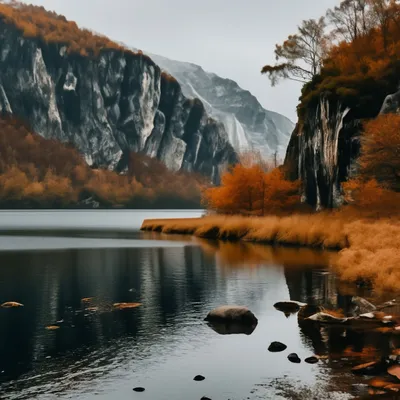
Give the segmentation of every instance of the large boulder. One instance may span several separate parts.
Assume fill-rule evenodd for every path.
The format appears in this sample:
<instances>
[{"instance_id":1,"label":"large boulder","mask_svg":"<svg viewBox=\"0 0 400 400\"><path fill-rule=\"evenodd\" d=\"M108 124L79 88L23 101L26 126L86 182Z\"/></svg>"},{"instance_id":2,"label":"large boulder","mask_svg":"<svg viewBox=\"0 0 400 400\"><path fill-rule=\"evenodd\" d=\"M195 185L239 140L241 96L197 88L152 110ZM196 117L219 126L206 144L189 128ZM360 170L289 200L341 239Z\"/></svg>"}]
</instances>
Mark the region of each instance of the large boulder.
<instances>
[{"instance_id":1,"label":"large boulder","mask_svg":"<svg viewBox=\"0 0 400 400\"><path fill-rule=\"evenodd\" d=\"M246 325L250 326L257 325L258 321L254 314L246 307L242 306L230 305L220 306L209 312L205 320L211 322L217 322L234 323Z\"/></svg>"}]
</instances>

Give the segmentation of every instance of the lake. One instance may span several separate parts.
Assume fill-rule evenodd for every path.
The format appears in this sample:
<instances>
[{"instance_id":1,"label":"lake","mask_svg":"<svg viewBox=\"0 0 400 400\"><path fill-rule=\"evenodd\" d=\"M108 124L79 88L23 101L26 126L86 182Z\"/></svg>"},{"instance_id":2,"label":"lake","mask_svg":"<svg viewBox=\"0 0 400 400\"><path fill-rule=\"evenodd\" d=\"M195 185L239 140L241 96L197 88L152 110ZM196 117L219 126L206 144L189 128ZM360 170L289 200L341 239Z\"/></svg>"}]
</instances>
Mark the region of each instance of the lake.
<instances>
[{"instance_id":1,"label":"lake","mask_svg":"<svg viewBox=\"0 0 400 400\"><path fill-rule=\"evenodd\" d=\"M352 292L340 285L328 269L332 254L307 250L277 248L248 244L218 243L186 237L139 232L142 219L199 216L203 211L119 211L20 211L0 212L0 302L15 301L25 304L20 308L0 309L0 399L104 399L199 400L204 396L214 400L259 399L345 399L367 392L365 381L351 374L349 367L356 364L365 348L380 355L388 351L388 345L379 334L344 334L336 329L308 330L300 327L296 315L287 316L273 307L275 302L290 299L344 309ZM252 335L220 335L202 320L212 308L225 304L247 305L260 320ZM318 353L322 359L316 364L291 364L286 357L295 351L301 359ZM270 343L279 340L289 347L284 353L271 353L267 350ZM118 310L112 304L123 302L141 303L137 308ZM206 377L203 382L195 382L193 377L200 374ZM142 394L132 391L139 386L147 389Z\"/></svg>"}]
</instances>

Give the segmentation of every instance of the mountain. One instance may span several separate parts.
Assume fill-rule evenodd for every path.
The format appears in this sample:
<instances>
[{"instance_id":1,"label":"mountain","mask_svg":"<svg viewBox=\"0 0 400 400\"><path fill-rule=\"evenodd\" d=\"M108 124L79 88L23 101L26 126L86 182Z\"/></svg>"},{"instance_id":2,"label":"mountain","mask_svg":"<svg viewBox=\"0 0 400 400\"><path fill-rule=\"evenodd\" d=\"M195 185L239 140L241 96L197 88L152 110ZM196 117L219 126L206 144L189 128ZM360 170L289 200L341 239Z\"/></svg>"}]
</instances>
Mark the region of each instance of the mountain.
<instances>
[{"instance_id":1,"label":"mountain","mask_svg":"<svg viewBox=\"0 0 400 400\"><path fill-rule=\"evenodd\" d=\"M194 64L172 60L155 54L148 53L151 58L164 70L175 77L180 84L184 95L188 98L197 98L201 100L209 115L224 124L231 144L238 152L248 149L257 149L265 156L272 156L277 150L279 158L283 160L289 140L294 128L294 123L282 115L264 109L255 97L248 91L243 89L233 80L222 78L215 74L204 71L200 66Z\"/></svg>"},{"instance_id":2,"label":"mountain","mask_svg":"<svg viewBox=\"0 0 400 400\"><path fill-rule=\"evenodd\" d=\"M201 173L217 183L221 172L226 166L237 161L237 156L228 139L228 135L223 125L210 117L200 100L186 98L179 83L171 76L162 72L156 63L149 57L140 52L135 53L106 38L78 28L76 24L41 7L13 3L0 5L0 112L22 119L37 133L43 137L57 140L74 145L84 156L89 165L119 171L126 170L130 152L140 152L163 161L172 171L183 170Z\"/></svg>"}]
</instances>

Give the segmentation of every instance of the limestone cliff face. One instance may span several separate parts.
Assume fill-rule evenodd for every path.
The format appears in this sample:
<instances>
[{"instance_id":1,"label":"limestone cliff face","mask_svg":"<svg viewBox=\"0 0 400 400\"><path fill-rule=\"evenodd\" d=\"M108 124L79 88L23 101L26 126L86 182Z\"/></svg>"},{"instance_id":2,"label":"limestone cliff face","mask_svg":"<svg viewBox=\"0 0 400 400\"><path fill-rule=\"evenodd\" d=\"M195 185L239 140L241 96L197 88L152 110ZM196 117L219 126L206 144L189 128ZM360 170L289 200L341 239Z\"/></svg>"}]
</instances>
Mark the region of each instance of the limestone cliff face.
<instances>
[{"instance_id":1,"label":"limestone cliff face","mask_svg":"<svg viewBox=\"0 0 400 400\"><path fill-rule=\"evenodd\" d=\"M339 101L331 101L325 96L321 96L317 105L306 110L305 116L302 123L298 123L292 135L287 151L285 163L294 171L294 177L303 180L303 200L316 208L338 206L342 201L341 184L350 174L359 150L359 144L360 122L352 117L351 108L342 105Z\"/></svg>"},{"instance_id":2,"label":"limestone cliff face","mask_svg":"<svg viewBox=\"0 0 400 400\"><path fill-rule=\"evenodd\" d=\"M303 201L317 208L336 207L343 203L342 183L357 172L357 160L360 150L360 135L362 135L362 121L359 117L359 111L345 105L338 99L329 98L326 94L322 94L316 102L305 110L305 114L295 128L289 143L286 155L285 164L292 172L292 177L303 181ZM380 113L394 113L400 111L400 91L393 94L380 94L376 102L380 105ZM375 118L379 112L375 111L368 118Z\"/></svg>"},{"instance_id":3,"label":"limestone cliff face","mask_svg":"<svg viewBox=\"0 0 400 400\"><path fill-rule=\"evenodd\" d=\"M229 141L224 127L208 117L201 101L185 99L179 84L172 78L162 74L159 67L148 57L130 52L117 50L104 50L96 59L68 53L65 46L58 44L48 44L38 39L26 39L16 28L0 21L0 112L13 114L27 121L34 131L46 138L52 138L73 144L84 156L89 165L123 171L126 166L129 152L141 152L164 161L169 169L201 172L218 183L221 169L238 159Z\"/></svg>"}]
</instances>

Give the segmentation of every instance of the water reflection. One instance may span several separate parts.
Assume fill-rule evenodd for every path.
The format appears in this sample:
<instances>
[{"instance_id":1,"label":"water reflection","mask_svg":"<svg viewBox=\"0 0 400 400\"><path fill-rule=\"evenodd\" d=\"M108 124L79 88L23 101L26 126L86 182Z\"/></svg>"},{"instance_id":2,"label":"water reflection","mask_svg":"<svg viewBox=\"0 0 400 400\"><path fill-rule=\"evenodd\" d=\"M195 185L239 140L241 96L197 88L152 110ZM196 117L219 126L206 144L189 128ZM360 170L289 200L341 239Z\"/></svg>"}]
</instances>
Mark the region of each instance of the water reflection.
<instances>
[{"instance_id":1,"label":"water reflection","mask_svg":"<svg viewBox=\"0 0 400 400\"><path fill-rule=\"evenodd\" d=\"M19 399L66 397L92 398L132 398L132 386L148 386L142 398L156 399L174 398L181 399L200 398L207 393L210 398L237 399L249 397L256 384L259 392L264 382L286 375L310 387L323 387L338 379L330 371L336 369L333 360L320 365L296 368L280 355L267 355L266 349L272 340L282 340L303 358L314 354L348 354L370 348L385 352L388 346L377 333L374 337L336 329L327 329L301 324L299 332L296 315L287 318L272 306L278 301L292 299L333 308L342 308L349 298L338 293L335 278L325 271L333 254L291 249L276 249L248 244L216 243L185 238L191 244L172 247L152 247L138 248L110 248L0 252L0 301L18 301L26 306L20 309L0 309L0 386L6 398ZM217 326L213 330L202 321L208 311L222 304L237 304L249 306L259 319L257 329L250 335L224 335L237 332L236 327ZM117 310L112 305L118 302L137 302L143 305L135 309ZM192 386L192 377L200 372L208 377L201 385ZM342 384L349 392L352 378L342 379ZM59 324L60 330L48 331L45 326ZM273 388L268 385L266 392L272 394ZM168 240L183 241L178 236Z\"/></svg>"}]
</instances>

